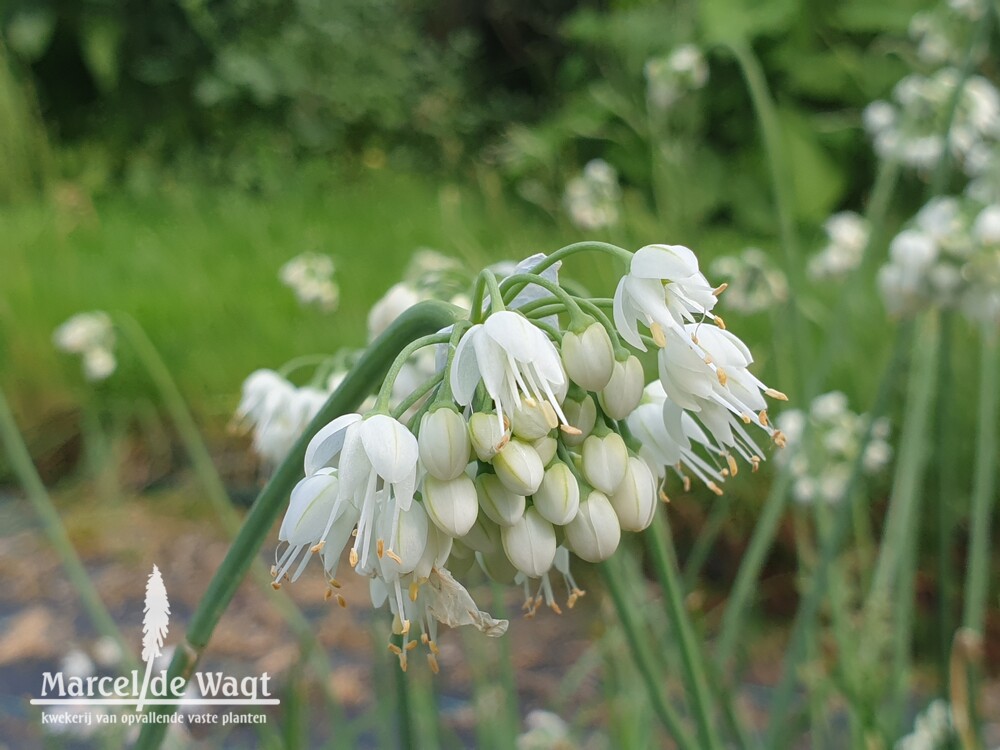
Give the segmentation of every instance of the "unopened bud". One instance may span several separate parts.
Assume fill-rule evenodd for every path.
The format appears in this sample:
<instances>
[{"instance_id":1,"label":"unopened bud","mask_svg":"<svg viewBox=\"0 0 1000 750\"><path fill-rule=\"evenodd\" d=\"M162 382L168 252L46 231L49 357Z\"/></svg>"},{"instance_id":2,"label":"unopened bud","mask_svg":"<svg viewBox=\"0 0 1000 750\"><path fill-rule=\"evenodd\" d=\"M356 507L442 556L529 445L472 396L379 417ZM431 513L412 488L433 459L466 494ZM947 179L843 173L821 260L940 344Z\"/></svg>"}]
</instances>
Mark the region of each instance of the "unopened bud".
<instances>
[{"instance_id":1,"label":"unopened bud","mask_svg":"<svg viewBox=\"0 0 1000 750\"><path fill-rule=\"evenodd\" d=\"M580 492L579 485L569 466L564 463L557 461L546 471L543 479L533 498L534 506L545 519L556 525L562 526L570 522L575 516L578 510L580 501Z\"/></svg>"},{"instance_id":2,"label":"unopened bud","mask_svg":"<svg viewBox=\"0 0 1000 750\"><path fill-rule=\"evenodd\" d=\"M630 456L628 462L624 478L616 492L609 497L622 529L635 532L645 530L652 522L657 504L656 489L656 482L650 469L646 462L636 456Z\"/></svg>"},{"instance_id":3,"label":"unopened bud","mask_svg":"<svg viewBox=\"0 0 1000 750\"><path fill-rule=\"evenodd\" d=\"M576 517L565 527L566 545L582 559L594 563L608 559L616 550L620 541L621 531L615 511L606 495L595 490L581 503Z\"/></svg>"},{"instance_id":4,"label":"unopened bud","mask_svg":"<svg viewBox=\"0 0 1000 750\"><path fill-rule=\"evenodd\" d=\"M495 474L481 474L475 481L478 494L480 507L489 519L501 526L510 526L522 517L526 506L525 496L514 493L503 484Z\"/></svg>"},{"instance_id":5,"label":"unopened bud","mask_svg":"<svg viewBox=\"0 0 1000 750\"><path fill-rule=\"evenodd\" d=\"M642 366L638 358L633 355L624 362L615 362L612 376L608 384L599 394L602 408L613 419L618 420L625 419L639 404L643 393L644 377Z\"/></svg>"},{"instance_id":6,"label":"unopened bud","mask_svg":"<svg viewBox=\"0 0 1000 750\"><path fill-rule=\"evenodd\" d=\"M618 488L624 478L629 456L627 448L621 436L614 431L602 437L593 434L585 440L582 449L582 471L588 482L594 487L607 495L613 494Z\"/></svg>"},{"instance_id":7,"label":"unopened bud","mask_svg":"<svg viewBox=\"0 0 1000 750\"><path fill-rule=\"evenodd\" d=\"M597 415L596 405L591 395L585 395L581 402L573 399L568 399L563 403L562 407L569 424L581 432L577 434L563 434L562 439L565 444L572 447L579 445L589 436L595 426Z\"/></svg>"},{"instance_id":8,"label":"unopened bud","mask_svg":"<svg viewBox=\"0 0 1000 750\"><path fill-rule=\"evenodd\" d=\"M472 415L469 421L469 430L472 447L479 460L486 462L491 461L505 444L509 438L509 432L501 428L497 415L492 412L477 412Z\"/></svg>"},{"instance_id":9,"label":"unopened bud","mask_svg":"<svg viewBox=\"0 0 1000 750\"><path fill-rule=\"evenodd\" d=\"M530 441L543 437L558 425L558 419L552 407L548 402L528 401L522 396L519 406L515 411L512 418L512 433L517 437Z\"/></svg>"},{"instance_id":10,"label":"unopened bud","mask_svg":"<svg viewBox=\"0 0 1000 750\"><path fill-rule=\"evenodd\" d=\"M501 537L505 553L512 564L519 570L531 578L538 578L550 569L554 560L556 548L555 530L551 524L541 516L535 508L528 508L522 518L515 524L501 529Z\"/></svg>"},{"instance_id":11,"label":"unopened bud","mask_svg":"<svg viewBox=\"0 0 1000 750\"><path fill-rule=\"evenodd\" d=\"M553 459L557 451L558 444L556 439L550 436L546 436L531 442L532 446L538 454L543 466L548 466Z\"/></svg>"},{"instance_id":12,"label":"unopened bud","mask_svg":"<svg viewBox=\"0 0 1000 750\"><path fill-rule=\"evenodd\" d=\"M418 435L419 458L430 475L439 480L451 480L459 476L469 463L471 446L468 426L462 415L450 408L439 408L423 416Z\"/></svg>"},{"instance_id":13,"label":"unopened bud","mask_svg":"<svg viewBox=\"0 0 1000 750\"><path fill-rule=\"evenodd\" d=\"M423 499L429 517L437 527L452 537L464 537L475 522L478 515L478 500L474 482L464 473L454 479L443 481L429 475L424 478L423 489Z\"/></svg>"},{"instance_id":14,"label":"unopened bud","mask_svg":"<svg viewBox=\"0 0 1000 750\"><path fill-rule=\"evenodd\" d=\"M494 458L492 463L497 476L506 487L516 494L527 496L533 494L538 488L543 478L544 468L538 453L528 444L518 440L511 440Z\"/></svg>"},{"instance_id":15,"label":"unopened bud","mask_svg":"<svg viewBox=\"0 0 1000 750\"><path fill-rule=\"evenodd\" d=\"M607 386L612 377L615 361L613 344L607 330L603 325L595 321L580 334L569 332L564 334L561 349L564 367L569 378L586 390L598 392Z\"/></svg>"}]
</instances>

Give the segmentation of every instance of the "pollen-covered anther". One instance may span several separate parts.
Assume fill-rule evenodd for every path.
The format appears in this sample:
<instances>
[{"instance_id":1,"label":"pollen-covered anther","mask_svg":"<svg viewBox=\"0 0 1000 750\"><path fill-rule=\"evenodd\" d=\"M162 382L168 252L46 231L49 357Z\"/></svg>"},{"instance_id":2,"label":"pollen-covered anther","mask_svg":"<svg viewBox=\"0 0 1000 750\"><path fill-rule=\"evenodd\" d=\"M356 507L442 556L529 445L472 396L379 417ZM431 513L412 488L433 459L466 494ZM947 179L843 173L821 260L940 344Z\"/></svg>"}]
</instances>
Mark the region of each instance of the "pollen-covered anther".
<instances>
[{"instance_id":1,"label":"pollen-covered anther","mask_svg":"<svg viewBox=\"0 0 1000 750\"><path fill-rule=\"evenodd\" d=\"M713 290L713 296L719 297L729 286L728 282L725 282Z\"/></svg>"},{"instance_id":2,"label":"pollen-covered anther","mask_svg":"<svg viewBox=\"0 0 1000 750\"><path fill-rule=\"evenodd\" d=\"M762 426L766 427L769 423L768 416L766 410L762 410L758 413L758 417Z\"/></svg>"},{"instance_id":3,"label":"pollen-covered anther","mask_svg":"<svg viewBox=\"0 0 1000 750\"><path fill-rule=\"evenodd\" d=\"M728 468L725 468L721 469L720 473L722 477L728 477L730 476L730 472Z\"/></svg>"},{"instance_id":4,"label":"pollen-covered anther","mask_svg":"<svg viewBox=\"0 0 1000 750\"><path fill-rule=\"evenodd\" d=\"M428 639L427 645L431 652L435 655L440 655L440 650L436 643L433 639Z\"/></svg>"},{"instance_id":5,"label":"pollen-covered anther","mask_svg":"<svg viewBox=\"0 0 1000 750\"><path fill-rule=\"evenodd\" d=\"M726 386L728 378L725 372L722 368L717 368L716 372L718 380L721 386Z\"/></svg>"},{"instance_id":6,"label":"pollen-covered anther","mask_svg":"<svg viewBox=\"0 0 1000 750\"><path fill-rule=\"evenodd\" d=\"M330 578L329 581L329 585L337 589L341 588L342 586L341 582L339 582L339 580L335 578Z\"/></svg>"},{"instance_id":7,"label":"pollen-covered anther","mask_svg":"<svg viewBox=\"0 0 1000 750\"><path fill-rule=\"evenodd\" d=\"M273 579L277 577L277 566L273 565L272 565L270 569L270 577Z\"/></svg>"},{"instance_id":8,"label":"pollen-covered anther","mask_svg":"<svg viewBox=\"0 0 1000 750\"><path fill-rule=\"evenodd\" d=\"M434 674L438 674L440 671L440 667L436 658L433 653L427 653L427 659L429 667Z\"/></svg>"},{"instance_id":9,"label":"pollen-covered anther","mask_svg":"<svg viewBox=\"0 0 1000 750\"><path fill-rule=\"evenodd\" d=\"M743 414L742 413L741 418L745 425L746 424L751 424L753 420L751 416L747 414Z\"/></svg>"},{"instance_id":10,"label":"pollen-covered anther","mask_svg":"<svg viewBox=\"0 0 1000 750\"><path fill-rule=\"evenodd\" d=\"M581 435L582 431L578 428L568 424L563 424L559 425L561 431L567 434L576 436L577 435Z\"/></svg>"},{"instance_id":11,"label":"pollen-covered anther","mask_svg":"<svg viewBox=\"0 0 1000 750\"><path fill-rule=\"evenodd\" d=\"M399 646L393 643L388 643L388 650L392 653L398 656L402 655L403 651Z\"/></svg>"},{"instance_id":12,"label":"pollen-covered anther","mask_svg":"<svg viewBox=\"0 0 1000 750\"><path fill-rule=\"evenodd\" d=\"M552 406L547 402L545 402L540 406L545 419L546 424L548 425L550 429L554 429L559 423L558 417Z\"/></svg>"},{"instance_id":13,"label":"pollen-covered anther","mask_svg":"<svg viewBox=\"0 0 1000 750\"><path fill-rule=\"evenodd\" d=\"M506 427L505 433L501 439L494 447L495 452L499 453L510 441L509 427ZM509 423L505 416L505 425Z\"/></svg>"},{"instance_id":14,"label":"pollen-covered anther","mask_svg":"<svg viewBox=\"0 0 1000 750\"><path fill-rule=\"evenodd\" d=\"M584 596L586 593L585 591L577 588L574 588L571 592L567 600L567 606L570 610L574 607L578 599Z\"/></svg>"},{"instance_id":15,"label":"pollen-covered anther","mask_svg":"<svg viewBox=\"0 0 1000 750\"><path fill-rule=\"evenodd\" d=\"M347 605L346 598L345 600L344 596L338 593L334 596L339 606L346 609Z\"/></svg>"},{"instance_id":16,"label":"pollen-covered anther","mask_svg":"<svg viewBox=\"0 0 1000 750\"><path fill-rule=\"evenodd\" d=\"M409 596L410 600L414 602L417 600L419 592L419 584L415 581L410 584L409 589Z\"/></svg>"},{"instance_id":17,"label":"pollen-covered anther","mask_svg":"<svg viewBox=\"0 0 1000 750\"><path fill-rule=\"evenodd\" d=\"M376 553L378 558L382 559L385 554L385 547L384 540L378 538L376 545Z\"/></svg>"},{"instance_id":18,"label":"pollen-covered anther","mask_svg":"<svg viewBox=\"0 0 1000 750\"><path fill-rule=\"evenodd\" d=\"M352 548L349 554L349 562L352 567L356 567L359 561L359 557L357 551Z\"/></svg>"},{"instance_id":19,"label":"pollen-covered anther","mask_svg":"<svg viewBox=\"0 0 1000 750\"><path fill-rule=\"evenodd\" d=\"M730 474L735 477L738 473L738 466L733 456L727 453L726 458Z\"/></svg>"},{"instance_id":20,"label":"pollen-covered anther","mask_svg":"<svg viewBox=\"0 0 1000 750\"><path fill-rule=\"evenodd\" d=\"M311 553L318 553L324 548L325 544L325 540L321 540L321 541L314 545L310 549Z\"/></svg>"},{"instance_id":21,"label":"pollen-covered anther","mask_svg":"<svg viewBox=\"0 0 1000 750\"><path fill-rule=\"evenodd\" d=\"M280 589L282 584L280 582L276 581L272 581L271 585L274 590L278 590Z\"/></svg>"},{"instance_id":22,"label":"pollen-covered anther","mask_svg":"<svg viewBox=\"0 0 1000 750\"><path fill-rule=\"evenodd\" d=\"M665 348L666 344L666 338L665 333L662 327L659 323L655 322L650 325L650 330L651 336L656 346L660 348Z\"/></svg>"},{"instance_id":23,"label":"pollen-covered anther","mask_svg":"<svg viewBox=\"0 0 1000 750\"><path fill-rule=\"evenodd\" d=\"M776 430L772 436L772 441L780 448L785 448L787 441L786 437L780 430Z\"/></svg>"},{"instance_id":24,"label":"pollen-covered anther","mask_svg":"<svg viewBox=\"0 0 1000 750\"><path fill-rule=\"evenodd\" d=\"M411 625L410 619L403 619L401 627L401 634L405 636L409 633Z\"/></svg>"},{"instance_id":25,"label":"pollen-covered anther","mask_svg":"<svg viewBox=\"0 0 1000 750\"><path fill-rule=\"evenodd\" d=\"M715 483L710 481L707 485L710 490L718 496L722 496L724 494L722 489Z\"/></svg>"},{"instance_id":26,"label":"pollen-covered anther","mask_svg":"<svg viewBox=\"0 0 1000 750\"><path fill-rule=\"evenodd\" d=\"M324 592L324 599L325 601L329 601L333 596L333 590L329 588L326 588Z\"/></svg>"},{"instance_id":27,"label":"pollen-covered anther","mask_svg":"<svg viewBox=\"0 0 1000 750\"><path fill-rule=\"evenodd\" d=\"M669 497L662 488L660 489L658 495L660 500L664 503L669 504L671 501Z\"/></svg>"},{"instance_id":28,"label":"pollen-covered anther","mask_svg":"<svg viewBox=\"0 0 1000 750\"><path fill-rule=\"evenodd\" d=\"M402 564L402 560L394 551L390 549L386 549L384 554L398 564Z\"/></svg>"},{"instance_id":29,"label":"pollen-covered anther","mask_svg":"<svg viewBox=\"0 0 1000 750\"><path fill-rule=\"evenodd\" d=\"M550 608L558 615L562 615L562 610L555 601L549 603Z\"/></svg>"},{"instance_id":30,"label":"pollen-covered anther","mask_svg":"<svg viewBox=\"0 0 1000 750\"><path fill-rule=\"evenodd\" d=\"M783 393L772 388L768 388L764 391L765 395L766 395L777 400L783 401L787 401L788 397Z\"/></svg>"},{"instance_id":31,"label":"pollen-covered anther","mask_svg":"<svg viewBox=\"0 0 1000 750\"><path fill-rule=\"evenodd\" d=\"M752 472L755 473L759 470L761 459L758 455L752 455L751 458Z\"/></svg>"},{"instance_id":32,"label":"pollen-covered anther","mask_svg":"<svg viewBox=\"0 0 1000 750\"><path fill-rule=\"evenodd\" d=\"M415 641L411 641L406 644L405 650L407 651L411 651L417 647L419 642Z\"/></svg>"},{"instance_id":33,"label":"pollen-covered anther","mask_svg":"<svg viewBox=\"0 0 1000 750\"><path fill-rule=\"evenodd\" d=\"M725 322L722 317L716 314L714 315L714 319L719 328L726 331L726 326Z\"/></svg>"},{"instance_id":34,"label":"pollen-covered anther","mask_svg":"<svg viewBox=\"0 0 1000 750\"><path fill-rule=\"evenodd\" d=\"M712 365L714 361L710 355L706 353L703 360L704 361L706 365Z\"/></svg>"}]
</instances>

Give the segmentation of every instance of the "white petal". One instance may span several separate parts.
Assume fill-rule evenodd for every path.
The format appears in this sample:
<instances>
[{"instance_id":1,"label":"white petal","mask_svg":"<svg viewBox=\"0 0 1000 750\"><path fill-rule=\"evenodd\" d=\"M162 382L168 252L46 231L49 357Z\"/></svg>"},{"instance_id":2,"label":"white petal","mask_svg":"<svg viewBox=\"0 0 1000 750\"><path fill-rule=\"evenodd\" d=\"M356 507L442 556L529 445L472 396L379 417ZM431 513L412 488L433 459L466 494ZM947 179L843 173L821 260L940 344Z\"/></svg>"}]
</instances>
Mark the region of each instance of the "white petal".
<instances>
[{"instance_id":1,"label":"white petal","mask_svg":"<svg viewBox=\"0 0 1000 750\"><path fill-rule=\"evenodd\" d=\"M375 472L388 482L393 483L400 481L415 470L419 455L417 440L405 426L388 415L377 414L361 422L361 438L366 453Z\"/></svg>"},{"instance_id":2,"label":"white petal","mask_svg":"<svg viewBox=\"0 0 1000 750\"><path fill-rule=\"evenodd\" d=\"M614 321L619 334L623 339L634 347L642 351L647 350L638 332L637 321L634 309L630 303L629 294L627 288L627 277L622 277L615 291L613 310Z\"/></svg>"},{"instance_id":3,"label":"white petal","mask_svg":"<svg viewBox=\"0 0 1000 750\"><path fill-rule=\"evenodd\" d=\"M685 279L698 272L698 261L694 253L686 247L677 245L649 245L638 250L633 256L630 267L630 275L642 278L670 280Z\"/></svg>"},{"instance_id":4,"label":"white petal","mask_svg":"<svg viewBox=\"0 0 1000 750\"><path fill-rule=\"evenodd\" d=\"M482 335L482 324L476 324L463 334L458 343L450 372L450 385L456 401L459 405L466 406L471 402L480 379L480 371L474 342L477 337Z\"/></svg>"},{"instance_id":5,"label":"white petal","mask_svg":"<svg viewBox=\"0 0 1000 750\"><path fill-rule=\"evenodd\" d=\"M320 473L300 480L292 490L288 507L279 532L279 540L295 544L311 544L317 542L329 519L329 515L336 500L338 488L338 480L335 474Z\"/></svg>"},{"instance_id":6,"label":"white petal","mask_svg":"<svg viewBox=\"0 0 1000 750\"><path fill-rule=\"evenodd\" d=\"M490 316L485 322L484 326L486 331L495 342L519 362L529 362L534 358L536 345L538 340L537 335L542 333L520 314L509 311L501 311Z\"/></svg>"},{"instance_id":7,"label":"white petal","mask_svg":"<svg viewBox=\"0 0 1000 750\"><path fill-rule=\"evenodd\" d=\"M321 468L330 464L342 449L346 432L346 428L362 419L362 415L353 413L339 417L320 429L310 441L306 450L304 464L305 473L307 476L315 473Z\"/></svg>"}]
</instances>

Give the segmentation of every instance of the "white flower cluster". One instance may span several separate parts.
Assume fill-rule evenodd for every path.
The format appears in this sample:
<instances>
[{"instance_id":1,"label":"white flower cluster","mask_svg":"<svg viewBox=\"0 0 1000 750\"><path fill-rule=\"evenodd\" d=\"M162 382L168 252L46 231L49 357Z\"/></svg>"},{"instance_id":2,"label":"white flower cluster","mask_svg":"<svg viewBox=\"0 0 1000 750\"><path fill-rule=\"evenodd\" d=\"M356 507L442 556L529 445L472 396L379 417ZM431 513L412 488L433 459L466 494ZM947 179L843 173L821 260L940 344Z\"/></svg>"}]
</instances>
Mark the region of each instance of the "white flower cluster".
<instances>
[{"instance_id":1,"label":"white flower cluster","mask_svg":"<svg viewBox=\"0 0 1000 750\"><path fill-rule=\"evenodd\" d=\"M868 105L862 114L865 127L873 139L875 151L883 160L895 160L924 174L931 172L943 155L945 147L944 131L955 90L962 78L961 72L955 67L945 67L929 75L911 74L900 81L893 90L892 103L879 100ZM1000 138L1000 94L990 80L974 74L964 81L951 124L948 141L952 155L969 174L977 173Z\"/></svg>"},{"instance_id":2,"label":"white flower cluster","mask_svg":"<svg viewBox=\"0 0 1000 750\"><path fill-rule=\"evenodd\" d=\"M647 83L647 97L651 106L661 111L669 110L685 93L703 88L708 81L709 71L707 63L700 49L691 43L679 47L666 56L654 58L647 61L644 67L644 73Z\"/></svg>"},{"instance_id":3,"label":"white flower cluster","mask_svg":"<svg viewBox=\"0 0 1000 750\"><path fill-rule=\"evenodd\" d=\"M334 278L335 266L332 258L322 254L309 252L298 255L287 262L280 269L279 276L282 283L291 288L302 305L315 305L327 312L335 310L339 302L340 290Z\"/></svg>"},{"instance_id":4,"label":"white flower cluster","mask_svg":"<svg viewBox=\"0 0 1000 750\"><path fill-rule=\"evenodd\" d=\"M870 230L867 220L855 212L845 211L833 215L822 225L827 238L827 243L810 261L808 271L814 279L842 279L860 264L869 240Z\"/></svg>"},{"instance_id":5,"label":"white flower cluster","mask_svg":"<svg viewBox=\"0 0 1000 750\"><path fill-rule=\"evenodd\" d=\"M917 45L917 55L921 62L930 65L949 65L960 66L964 60L974 28L974 22L979 20L987 8L983 0L950 0L945 4L941 4L931 9L914 14L909 25L909 35Z\"/></svg>"},{"instance_id":6,"label":"white flower cluster","mask_svg":"<svg viewBox=\"0 0 1000 750\"><path fill-rule=\"evenodd\" d=\"M117 364L114 354L115 334L110 317L105 312L96 311L75 314L53 332L53 341L56 347L64 352L81 355L84 375L90 381L104 380L115 371Z\"/></svg>"},{"instance_id":7,"label":"white flower cluster","mask_svg":"<svg viewBox=\"0 0 1000 750\"><path fill-rule=\"evenodd\" d=\"M766 310L787 299L788 283L784 273L773 265L769 256L763 250L753 247L747 247L739 255L719 257L713 262L710 269L712 274L726 282L726 304L733 309L746 314L752 314Z\"/></svg>"},{"instance_id":8,"label":"white flower cluster","mask_svg":"<svg viewBox=\"0 0 1000 750\"><path fill-rule=\"evenodd\" d=\"M950 746L950 742L954 737L951 706L941 698L931 702L923 712L917 716L914 725L913 731L896 742L893 750L942 750Z\"/></svg>"},{"instance_id":9,"label":"white flower cluster","mask_svg":"<svg viewBox=\"0 0 1000 750\"><path fill-rule=\"evenodd\" d=\"M431 393L409 417L388 398L406 355L395 362L371 411L341 416L321 429L307 445L303 478L293 491L279 537L284 546L273 567L275 586L299 577L312 555L320 556L329 582L328 596L343 604L337 574L345 548L353 572L369 578L373 606L388 604L402 645L390 644L404 669L418 633L436 670L436 624L471 625L492 636L503 635L508 624L480 610L455 576L476 564L497 581L521 583L528 593L525 609L532 615L543 602L558 612L552 577L564 580L570 608L582 593L570 572L570 553L594 563L613 555L624 531L639 531L651 524L667 469L702 480L712 491L738 470L736 456L756 467L764 456L747 430L756 425L781 446L785 439L768 421L764 396L785 399L750 373L751 353L713 311L718 291L707 282L692 251L682 246L653 245L629 255L629 271L618 284L613 303L613 324L592 300L575 297L559 284L554 259L536 255L518 265L479 310L426 344L437 349ZM643 352L651 342L658 347L659 378L647 385L642 366L622 341Z\"/></svg>"},{"instance_id":10,"label":"white flower cluster","mask_svg":"<svg viewBox=\"0 0 1000 750\"><path fill-rule=\"evenodd\" d=\"M617 171L603 159L593 159L586 164L581 174L570 180L566 185L564 197L564 207L573 225L582 230L594 230L614 226L619 222L621 195Z\"/></svg>"},{"instance_id":11,"label":"white flower cluster","mask_svg":"<svg viewBox=\"0 0 1000 750\"><path fill-rule=\"evenodd\" d=\"M793 497L800 503L809 504L819 501L834 503L842 500L868 424L868 416L855 413L848 408L847 396L835 390L817 397L810 404L808 413L796 409L784 411L777 420L778 426L787 437L788 448L777 455L779 464L788 465L793 478ZM862 468L867 475L874 476L883 471L891 461L893 451L889 443L890 425L888 419L880 418L872 427L872 434L862 457Z\"/></svg>"},{"instance_id":12,"label":"white flower cluster","mask_svg":"<svg viewBox=\"0 0 1000 750\"><path fill-rule=\"evenodd\" d=\"M1000 326L1000 204L983 205L966 197L935 197L919 211L909 226L899 233L891 242L888 262L879 270L878 283L887 308L892 315L910 315L931 306L956 307L970 320L986 325Z\"/></svg>"}]
</instances>

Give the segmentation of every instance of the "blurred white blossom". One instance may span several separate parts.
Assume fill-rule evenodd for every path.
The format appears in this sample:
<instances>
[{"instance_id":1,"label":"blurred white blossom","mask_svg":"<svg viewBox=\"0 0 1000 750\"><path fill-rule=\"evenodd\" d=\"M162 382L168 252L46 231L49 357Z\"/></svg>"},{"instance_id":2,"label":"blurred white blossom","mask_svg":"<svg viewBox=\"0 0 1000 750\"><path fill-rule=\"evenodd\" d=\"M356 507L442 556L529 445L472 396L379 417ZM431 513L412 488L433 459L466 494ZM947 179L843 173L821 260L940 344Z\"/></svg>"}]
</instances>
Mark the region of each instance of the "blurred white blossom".
<instances>
[{"instance_id":1,"label":"blurred white blossom","mask_svg":"<svg viewBox=\"0 0 1000 750\"><path fill-rule=\"evenodd\" d=\"M868 417L849 410L847 396L838 390L815 397L807 413L796 409L784 411L777 419L777 426L787 438L787 449L777 454L778 464L789 466L792 476L792 496L800 503L807 504L819 501L834 503L842 499L849 479L852 465L861 449L861 439L868 425ZM890 423L882 417L873 424L871 437L862 456L862 467L865 474L875 476L882 472L892 460L892 448L888 441L890 434Z\"/></svg>"},{"instance_id":2,"label":"blurred white blossom","mask_svg":"<svg viewBox=\"0 0 1000 750\"><path fill-rule=\"evenodd\" d=\"M518 750L570 750L576 746L571 737L568 724L556 714L548 711L540 710L533 710L525 717L525 731L517 737L516 746Z\"/></svg>"},{"instance_id":3,"label":"blurred white blossom","mask_svg":"<svg viewBox=\"0 0 1000 750\"><path fill-rule=\"evenodd\" d=\"M586 164L582 173L569 181L566 186L564 197L564 205L571 222L577 227L584 230L594 230L616 225L619 221L621 193L616 170L603 159L594 159Z\"/></svg>"},{"instance_id":4,"label":"blurred white blossom","mask_svg":"<svg viewBox=\"0 0 1000 750\"><path fill-rule=\"evenodd\" d=\"M56 347L64 352L80 355L84 374L88 380L96 381L105 379L115 372L117 364L114 354L115 334L110 317L105 312L95 311L75 314L58 327L53 334L53 340Z\"/></svg>"},{"instance_id":5,"label":"blurred white blossom","mask_svg":"<svg viewBox=\"0 0 1000 750\"><path fill-rule=\"evenodd\" d=\"M710 269L711 273L728 284L725 291L725 299L728 306L735 310L748 314L759 312L770 308L786 299L788 292L787 280L783 272L772 264L770 258L763 250L749 246L738 255L721 257L712 262Z\"/></svg>"},{"instance_id":6,"label":"blurred white blossom","mask_svg":"<svg viewBox=\"0 0 1000 750\"><path fill-rule=\"evenodd\" d=\"M279 274L281 282L292 289L301 304L306 305L315 305L327 312L335 310L339 302L340 290L335 280L335 265L332 258L322 254L307 252L294 257L281 267Z\"/></svg>"},{"instance_id":7,"label":"blurred white blossom","mask_svg":"<svg viewBox=\"0 0 1000 750\"><path fill-rule=\"evenodd\" d=\"M896 742L893 750L943 750L950 746L950 741L954 735L951 706L940 698L930 703L924 711L916 717L914 724L913 731Z\"/></svg>"},{"instance_id":8,"label":"blurred white blossom","mask_svg":"<svg viewBox=\"0 0 1000 750\"><path fill-rule=\"evenodd\" d=\"M668 55L651 59L646 62L644 72L647 82L647 96L651 105L660 110L667 110L687 92L703 88L707 82L709 74L708 65L700 49L692 44L686 44L674 50Z\"/></svg>"},{"instance_id":9,"label":"blurred white blossom","mask_svg":"<svg viewBox=\"0 0 1000 750\"><path fill-rule=\"evenodd\" d=\"M866 219L854 212L844 211L833 215L822 225L828 242L809 262L809 272L812 277L818 279L841 279L860 264L869 239L870 229Z\"/></svg>"}]
</instances>

